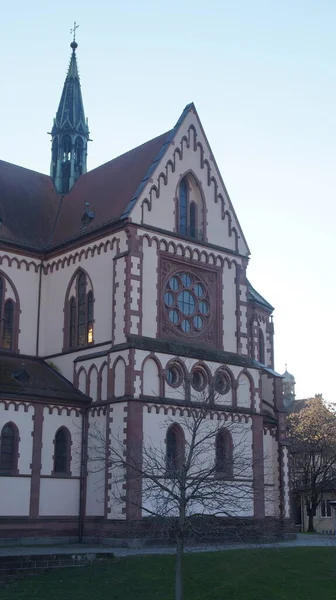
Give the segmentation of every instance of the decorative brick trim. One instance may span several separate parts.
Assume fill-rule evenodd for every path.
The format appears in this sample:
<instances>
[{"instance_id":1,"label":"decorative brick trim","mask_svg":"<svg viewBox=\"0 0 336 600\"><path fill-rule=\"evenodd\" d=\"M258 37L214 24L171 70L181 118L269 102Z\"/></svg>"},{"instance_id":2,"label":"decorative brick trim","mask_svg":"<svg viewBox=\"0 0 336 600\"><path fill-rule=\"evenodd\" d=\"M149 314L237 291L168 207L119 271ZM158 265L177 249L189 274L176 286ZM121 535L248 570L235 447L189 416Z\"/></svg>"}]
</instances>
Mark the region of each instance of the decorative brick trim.
<instances>
[{"instance_id":1,"label":"decorative brick trim","mask_svg":"<svg viewBox=\"0 0 336 600\"><path fill-rule=\"evenodd\" d=\"M36 405L33 417L34 426L33 429L33 445L32 454L31 477L30 509L30 517L34 518L38 517L39 513L40 487L41 460L42 450L43 416L43 405Z\"/></svg>"},{"instance_id":2,"label":"decorative brick trim","mask_svg":"<svg viewBox=\"0 0 336 600\"><path fill-rule=\"evenodd\" d=\"M253 441L252 445L253 453L253 476L254 498L254 517L257 519L263 519L265 516L265 501L264 480L264 476L263 431L263 419L261 415L255 415L252 417L253 421Z\"/></svg>"},{"instance_id":3,"label":"decorative brick trim","mask_svg":"<svg viewBox=\"0 0 336 600\"><path fill-rule=\"evenodd\" d=\"M141 403L129 401L126 408L126 415L124 419L126 425L125 430L125 444L128 460L131 464L133 462L141 469L143 436L143 406ZM128 466L126 476L126 517L128 520L141 519L141 515L142 481L141 476L133 475L131 467Z\"/></svg>"}]
</instances>

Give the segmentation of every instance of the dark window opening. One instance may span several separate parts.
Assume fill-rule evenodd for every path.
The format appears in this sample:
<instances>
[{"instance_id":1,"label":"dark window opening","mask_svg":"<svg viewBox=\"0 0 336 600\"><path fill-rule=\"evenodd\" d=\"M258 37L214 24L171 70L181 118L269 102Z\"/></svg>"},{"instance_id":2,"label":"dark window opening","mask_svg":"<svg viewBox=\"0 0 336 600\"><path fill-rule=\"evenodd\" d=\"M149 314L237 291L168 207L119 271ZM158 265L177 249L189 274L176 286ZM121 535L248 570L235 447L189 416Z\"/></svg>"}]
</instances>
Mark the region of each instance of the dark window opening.
<instances>
[{"instance_id":1,"label":"dark window opening","mask_svg":"<svg viewBox=\"0 0 336 600\"><path fill-rule=\"evenodd\" d=\"M232 444L232 440L229 432L223 430L217 433L215 444L215 471L216 473L228 478L232 478L233 474L233 467Z\"/></svg>"},{"instance_id":2,"label":"dark window opening","mask_svg":"<svg viewBox=\"0 0 336 600\"><path fill-rule=\"evenodd\" d=\"M190 237L195 238L197 237L197 206L193 201L190 205L190 228L189 226L190 232Z\"/></svg>"},{"instance_id":3,"label":"dark window opening","mask_svg":"<svg viewBox=\"0 0 336 600\"><path fill-rule=\"evenodd\" d=\"M55 438L54 464L54 473L68 473L70 466L70 435L68 431L63 427L57 431Z\"/></svg>"},{"instance_id":4,"label":"dark window opening","mask_svg":"<svg viewBox=\"0 0 336 600\"><path fill-rule=\"evenodd\" d=\"M1 433L0 456L0 473L5 474L13 474L13 473L17 467L17 447L18 439L16 431L13 425L8 424L3 427Z\"/></svg>"},{"instance_id":5,"label":"dark window opening","mask_svg":"<svg viewBox=\"0 0 336 600\"><path fill-rule=\"evenodd\" d=\"M265 364L265 347L264 336L262 331L260 327L259 329L259 362L263 364Z\"/></svg>"},{"instance_id":6,"label":"dark window opening","mask_svg":"<svg viewBox=\"0 0 336 600\"><path fill-rule=\"evenodd\" d=\"M178 426L174 425L168 429L166 437L166 465L168 473L172 475L178 472L182 468L184 459L184 438L182 430Z\"/></svg>"},{"instance_id":7,"label":"dark window opening","mask_svg":"<svg viewBox=\"0 0 336 600\"><path fill-rule=\"evenodd\" d=\"M86 321L86 277L84 273L81 273L78 279L78 345L83 345L87 342L86 329L87 328Z\"/></svg>"},{"instance_id":8,"label":"dark window opening","mask_svg":"<svg viewBox=\"0 0 336 600\"><path fill-rule=\"evenodd\" d=\"M185 178L180 182L179 191L179 230L182 235L187 235L187 216L188 194L188 186L187 179Z\"/></svg>"},{"instance_id":9,"label":"dark window opening","mask_svg":"<svg viewBox=\"0 0 336 600\"><path fill-rule=\"evenodd\" d=\"M93 340L93 295L91 290L88 294L87 299L87 342L92 344Z\"/></svg>"},{"instance_id":10,"label":"dark window opening","mask_svg":"<svg viewBox=\"0 0 336 600\"><path fill-rule=\"evenodd\" d=\"M2 342L3 348L8 349L12 349L13 333L13 327L14 307L14 303L10 300L6 300L4 308L4 316L3 331Z\"/></svg>"}]
</instances>

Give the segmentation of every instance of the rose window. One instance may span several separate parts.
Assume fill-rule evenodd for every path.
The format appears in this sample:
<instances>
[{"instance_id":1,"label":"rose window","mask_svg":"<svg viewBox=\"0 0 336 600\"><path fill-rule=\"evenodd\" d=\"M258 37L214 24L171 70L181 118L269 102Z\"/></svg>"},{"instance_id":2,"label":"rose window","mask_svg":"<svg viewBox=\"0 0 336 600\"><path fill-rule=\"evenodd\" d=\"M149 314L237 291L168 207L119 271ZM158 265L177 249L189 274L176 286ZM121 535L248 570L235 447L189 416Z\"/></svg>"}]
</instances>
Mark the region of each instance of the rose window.
<instances>
[{"instance_id":1,"label":"rose window","mask_svg":"<svg viewBox=\"0 0 336 600\"><path fill-rule=\"evenodd\" d=\"M197 333L203 330L207 325L210 314L210 304L207 290L205 286L198 278L191 274L183 272L179 272L168 280L165 290L164 297L164 302L167 312L168 318L171 324L184 333L188 333L192 332Z\"/></svg>"}]
</instances>

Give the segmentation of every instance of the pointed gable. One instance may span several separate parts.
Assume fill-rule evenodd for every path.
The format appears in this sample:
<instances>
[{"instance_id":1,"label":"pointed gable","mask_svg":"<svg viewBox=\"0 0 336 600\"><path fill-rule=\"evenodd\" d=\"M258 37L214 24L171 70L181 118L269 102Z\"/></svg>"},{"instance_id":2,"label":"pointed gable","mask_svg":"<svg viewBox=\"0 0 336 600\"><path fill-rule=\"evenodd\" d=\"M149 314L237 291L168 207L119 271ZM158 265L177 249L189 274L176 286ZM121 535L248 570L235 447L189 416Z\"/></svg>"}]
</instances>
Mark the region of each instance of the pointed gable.
<instances>
[{"instance_id":1,"label":"pointed gable","mask_svg":"<svg viewBox=\"0 0 336 600\"><path fill-rule=\"evenodd\" d=\"M185 109L169 137L169 141L162 156L130 215L133 221L179 234L178 221L178 205L179 185L184 175L190 175L189 188L198 187L200 196L204 205L203 209L204 229L199 227L201 235L199 239L247 256L249 255L249 249L229 196L194 105L190 104Z\"/></svg>"},{"instance_id":2,"label":"pointed gable","mask_svg":"<svg viewBox=\"0 0 336 600\"><path fill-rule=\"evenodd\" d=\"M35 249L55 247L104 228L128 218L136 223L143 224L180 235L177 225L178 186L185 173L191 177L189 184L204 202L204 241L248 256L249 250L228 194L213 156L194 105L190 104L185 109L173 129L81 176L69 192L63 195L57 193L53 187L50 177L7 163L0 163L0 216L3 222L0 239L28 246ZM81 222L87 202L95 217L83 232Z\"/></svg>"}]
</instances>

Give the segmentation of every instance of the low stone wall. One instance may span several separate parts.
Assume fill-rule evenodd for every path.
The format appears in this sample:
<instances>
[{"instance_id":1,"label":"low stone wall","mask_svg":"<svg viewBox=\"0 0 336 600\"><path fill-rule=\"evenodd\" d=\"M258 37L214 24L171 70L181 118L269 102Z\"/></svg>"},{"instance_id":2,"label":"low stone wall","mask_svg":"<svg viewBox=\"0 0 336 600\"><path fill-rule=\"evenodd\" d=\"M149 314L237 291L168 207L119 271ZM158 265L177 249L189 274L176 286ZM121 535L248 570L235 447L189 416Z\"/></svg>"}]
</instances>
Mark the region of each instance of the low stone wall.
<instances>
[{"instance_id":1,"label":"low stone wall","mask_svg":"<svg viewBox=\"0 0 336 600\"><path fill-rule=\"evenodd\" d=\"M267 518L260 520L249 518L211 518L203 516L193 518L189 523L189 530L186 536L186 543L190 545L209 544L254 543L264 543L290 539L289 534L294 533L293 523L289 520L283 521L272 518ZM83 543L119 547L141 547L168 546L175 543L176 537L176 526L173 519L145 518L139 521L130 521L94 519L85 521Z\"/></svg>"},{"instance_id":2,"label":"low stone wall","mask_svg":"<svg viewBox=\"0 0 336 600\"><path fill-rule=\"evenodd\" d=\"M109 560L114 557L113 553L73 553L43 554L0 556L0 583L6 583L36 573L52 569L59 568L79 567L92 564L98 562Z\"/></svg>"}]
</instances>

